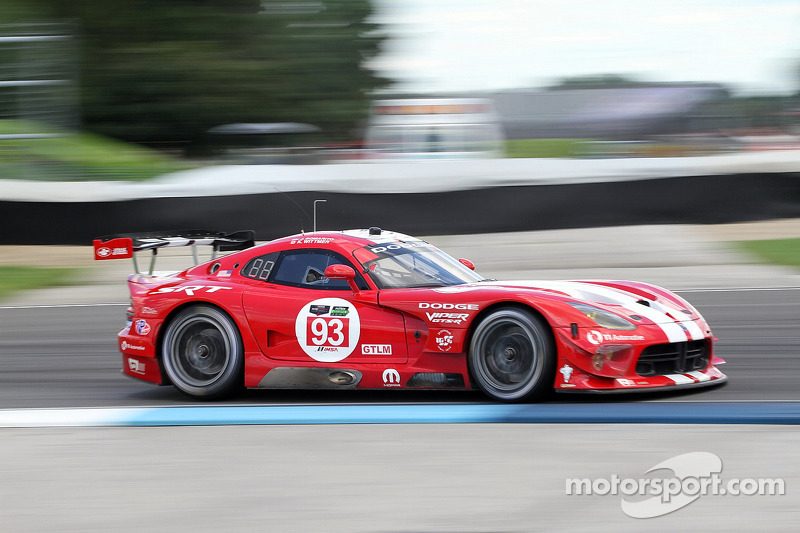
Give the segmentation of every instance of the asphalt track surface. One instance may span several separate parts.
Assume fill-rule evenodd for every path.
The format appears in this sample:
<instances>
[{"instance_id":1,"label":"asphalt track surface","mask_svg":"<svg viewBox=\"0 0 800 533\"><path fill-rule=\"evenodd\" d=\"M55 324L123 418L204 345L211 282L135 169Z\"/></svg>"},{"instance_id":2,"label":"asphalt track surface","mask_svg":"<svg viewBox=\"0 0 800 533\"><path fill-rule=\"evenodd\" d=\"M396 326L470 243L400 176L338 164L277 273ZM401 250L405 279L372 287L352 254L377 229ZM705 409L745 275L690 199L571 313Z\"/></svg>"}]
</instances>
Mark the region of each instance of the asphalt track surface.
<instances>
[{"instance_id":1,"label":"asphalt track surface","mask_svg":"<svg viewBox=\"0 0 800 533\"><path fill-rule=\"evenodd\" d=\"M127 378L120 373L121 359L117 351L115 337L124 320L125 305L102 305L78 307L0 307L0 408L37 408L184 405L194 403L171 387L153 386ZM686 392L605 396L557 395L550 402L630 402L653 401L693 402L778 401L800 401L800 389L797 385L800 369L800 288L785 288L776 290L753 289L700 290L682 293L705 315L719 339L717 354L729 361L722 369L729 375L729 383L723 386ZM394 404L398 403L485 402L485 398L478 392L364 391L261 391L245 391L239 396L223 403L267 405L349 403Z\"/></svg>"},{"instance_id":2,"label":"asphalt track surface","mask_svg":"<svg viewBox=\"0 0 800 533\"><path fill-rule=\"evenodd\" d=\"M795 458L800 436L796 425L704 425L540 423L536 424L393 424L386 418L380 423L353 425L272 425L188 427L7 427L0 429L0 531L136 532L145 527L154 531L452 532L609 531L796 531L800 518L800 464ZM76 307L0 308L0 409L59 407L139 406L166 407L193 403L172 389L137 382L120 375L115 335L124 319L125 305ZM717 352L728 360L729 385L687 393L610 396L558 396L546 407L563 412L610 407L651 411L699 407L695 402L718 402L727 409L747 404L795 406L800 397L796 384L800 373L800 289L703 291L684 293L705 315L720 339ZM695 450L715 453L723 460L722 478L778 478L786 481L785 496L704 496L684 509L644 521L623 515L620 496L566 496L565 479L642 478L653 465ZM204 406L321 407L369 407L381 412L402 403L427 412L446 404L468 409L488 406L479 392L366 392L250 391L233 400Z\"/></svg>"}]
</instances>

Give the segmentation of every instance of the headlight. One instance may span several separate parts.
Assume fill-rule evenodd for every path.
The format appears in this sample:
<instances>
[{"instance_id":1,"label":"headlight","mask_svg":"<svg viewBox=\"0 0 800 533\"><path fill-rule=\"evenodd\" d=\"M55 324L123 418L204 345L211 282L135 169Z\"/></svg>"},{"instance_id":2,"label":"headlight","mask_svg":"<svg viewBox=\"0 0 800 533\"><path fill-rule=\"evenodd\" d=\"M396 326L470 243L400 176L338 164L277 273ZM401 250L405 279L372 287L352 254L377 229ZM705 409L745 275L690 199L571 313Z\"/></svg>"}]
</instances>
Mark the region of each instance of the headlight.
<instances>
[{"instance_id":1,"label":"headlight","mask_svg":"<svg viewBox=\"0 0 800 533\"><path fill-rule=\"evenodd\" d=\"M588 318L603 328L617 330L634 330L637 326L625 319L613 313L587 304L577 303L569 303L569 305L581 312Z\"/></svg>"}]
</instances>

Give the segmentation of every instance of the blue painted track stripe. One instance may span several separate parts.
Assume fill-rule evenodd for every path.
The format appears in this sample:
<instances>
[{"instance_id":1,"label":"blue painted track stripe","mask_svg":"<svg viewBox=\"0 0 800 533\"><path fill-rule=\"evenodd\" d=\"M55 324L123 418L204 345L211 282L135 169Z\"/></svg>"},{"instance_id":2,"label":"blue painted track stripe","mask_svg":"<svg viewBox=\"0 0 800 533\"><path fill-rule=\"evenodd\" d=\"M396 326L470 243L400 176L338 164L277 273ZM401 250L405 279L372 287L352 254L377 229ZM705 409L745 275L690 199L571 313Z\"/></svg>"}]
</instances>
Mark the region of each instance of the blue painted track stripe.
<instances>
[{"instance_id":1,"label":"blue painted track stripe","mask_svg":"<svg viewBox=\"0 0 800 533\"><path fill-rule=\"evenodd\" d=\"M717 424L800 424L800 403L769 403L765 402L741 403L649 403L555 404L461 404L297 405L245 406L229 405L140 408L44 409L0 410L0 427L43 427L66 426L100 427L137 426L272 425L321 424L529 423L594 423Z\"/></svg>"}]
</instances>

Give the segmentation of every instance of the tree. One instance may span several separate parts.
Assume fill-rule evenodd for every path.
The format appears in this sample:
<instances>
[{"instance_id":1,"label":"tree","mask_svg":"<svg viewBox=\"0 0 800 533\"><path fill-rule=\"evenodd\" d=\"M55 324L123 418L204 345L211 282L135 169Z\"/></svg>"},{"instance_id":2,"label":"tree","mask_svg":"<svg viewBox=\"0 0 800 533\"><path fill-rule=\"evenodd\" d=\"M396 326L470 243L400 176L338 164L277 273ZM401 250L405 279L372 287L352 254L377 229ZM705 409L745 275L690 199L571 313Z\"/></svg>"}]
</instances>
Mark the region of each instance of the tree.
<instances>
[{"instance_id":1,"label":"tree","mask_svg":"<svg viewBox=\"0 0 800 533\"><path fill-rule=\"evenodd\" d=\"M373 10L368 0L279 1L265 0L83 0L35 0L36 12L75 21L80 49L81 112L84 128L129 141L199 151L207 148L207 130L216 125L235 122L308 122L321 127L327 139L353 138L355 126L367 115L370 93L386 83L362 65L377 52L381 38L368 20Z\"/></svg>"}]
</instances>

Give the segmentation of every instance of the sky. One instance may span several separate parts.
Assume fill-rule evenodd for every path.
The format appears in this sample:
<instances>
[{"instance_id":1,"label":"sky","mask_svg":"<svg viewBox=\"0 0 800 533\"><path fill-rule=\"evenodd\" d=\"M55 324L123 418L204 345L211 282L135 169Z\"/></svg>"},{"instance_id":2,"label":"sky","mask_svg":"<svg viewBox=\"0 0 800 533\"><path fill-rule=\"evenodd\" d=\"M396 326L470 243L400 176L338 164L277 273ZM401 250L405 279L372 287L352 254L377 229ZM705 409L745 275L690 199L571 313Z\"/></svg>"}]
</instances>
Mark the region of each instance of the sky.
<instances>
[{"instance_id":1,"label":"sky","mask_svg":"<svg viewBox=\"0 0 800 533\"><path fill-rule=\"evenodd\" d=\"M457 92L545 86L567 76L615 73L633 76L644 81L693 82L722 82L739 94L789 94L800 90L800 0L456 0L377 0L376 22L383 24L389 38L383 45L383 52L370 66L399 82L394 89L412 92Z\"/></svg>"}]
</instances>

